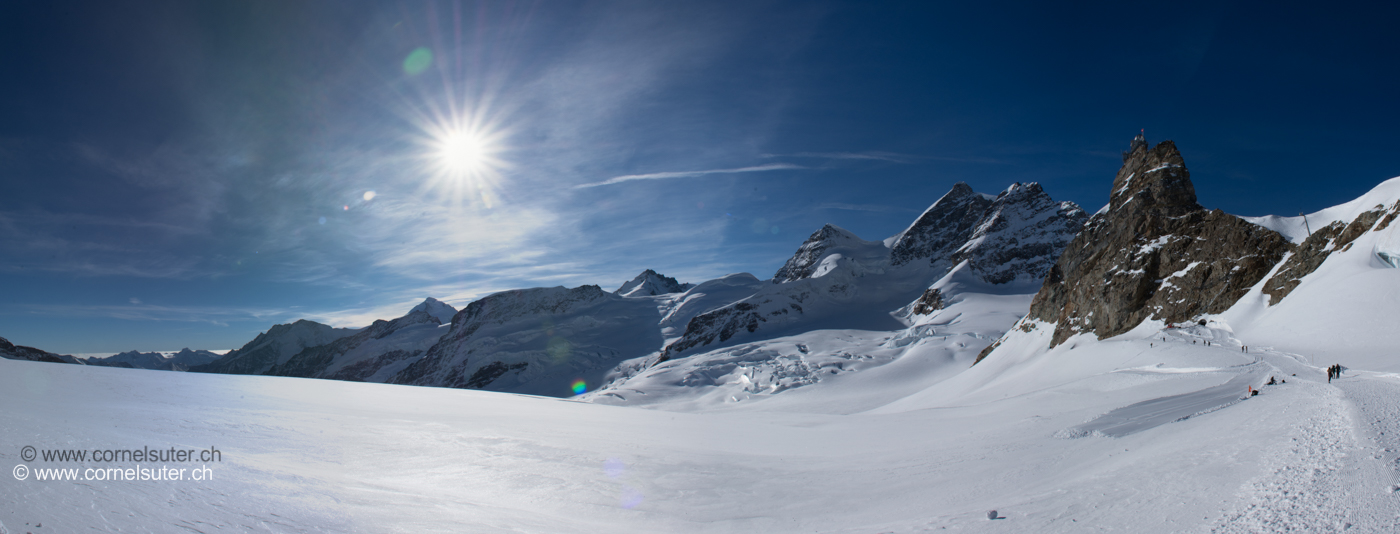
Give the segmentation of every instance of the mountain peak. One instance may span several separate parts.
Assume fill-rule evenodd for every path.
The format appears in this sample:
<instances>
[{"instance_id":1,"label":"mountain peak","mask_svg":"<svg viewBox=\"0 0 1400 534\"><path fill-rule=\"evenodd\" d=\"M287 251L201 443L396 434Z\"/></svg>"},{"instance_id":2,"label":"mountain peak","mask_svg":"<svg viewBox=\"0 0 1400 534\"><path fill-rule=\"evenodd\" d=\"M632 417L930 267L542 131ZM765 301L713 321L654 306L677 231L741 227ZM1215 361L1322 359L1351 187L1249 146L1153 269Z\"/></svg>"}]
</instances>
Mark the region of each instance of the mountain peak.
<instances>
[{"instance_id":1,"label":"mountain peak","mask_svg":"<svg viewBox=\"0 0 1400 534\"><path fill-rule=\"evenodd\" d=\"M992 202L990 196L977 193L965 182L956 182L951 190L934 203L908 228L893 238L891 260L893 265L898 266L915 260L930 258L938 259L945 258L964 243Z\"/></svg>"},{"instance_id":2,"label":"mountain peak","mask_svg":"<svg viewBox=\"0 0 1400 534\"><path fill-rule=\"evenodd\" d=\"M1090 332L1101 338L1122 334L1149 318L1180 323L1203 314L1221 313L1257 284L1288 250L1288 244L1281 234L1216 210L1208 211L1199 205L1180 151L1170 140L1149 148L1139 135L1113 181L1109 210L1092 217L1059 257L1031 305L1028 317L1055 325L1052 347L1077 333Z\"/></svg>"},{"instance_id":3,"label":"mountain peak","mask_svg":"<svg viewBox=\"0 0 1400 534\"><path fill-rule=\"evenodd\" d=\"M428 297L421 303L410 310L410 314L421 311L426 313L431 316L437 318L441 323L445 324L450 323L453 317L458 312L455 308L432 297Z\"/></svg>"},{"instance_id":4,"label":"mountain peak","mask_svg":"<svg viewBox=\"0 0 1400 534\"><path fill-rule=\"evenodd\" d=\"M1127 206L1134 212L1145 210L1162 210L1170 217L1202 209L1197 200L1193 185L1181 154L1172 141L1164 141L1150 149L1146 149L1146 141L1140 136L1133 141L1133 149L1127 155L1115 178L1110 196L1110 210L1115 211Z\"/></svg>"},{"instance_id":5,"label":"mountain peak","mask_svg":"<svg viewBox=\"0 0 1400 534\"><path fill-rule=\"evenodd\" d=\"M621 296L628 297L653 296L658 295L683 292L695 286L691 284L682 284L674 278L665 276L651 269L647 269L629 281L623 284L615 293Z\"/></svg>"},{"instance_id":6,"label":"mountain peak","mask_svg":"<svg viewBox=\"0 0 1400 534\"><path fill-rule=\"evenodd\" d=\"M818 263L826 251L835 246L858 243L863 241L853 233L838 226L828 223L809 236L790 259L774 274L773 283L783 283L810 277L815 271Z\"/></svg>"}]
</instances>

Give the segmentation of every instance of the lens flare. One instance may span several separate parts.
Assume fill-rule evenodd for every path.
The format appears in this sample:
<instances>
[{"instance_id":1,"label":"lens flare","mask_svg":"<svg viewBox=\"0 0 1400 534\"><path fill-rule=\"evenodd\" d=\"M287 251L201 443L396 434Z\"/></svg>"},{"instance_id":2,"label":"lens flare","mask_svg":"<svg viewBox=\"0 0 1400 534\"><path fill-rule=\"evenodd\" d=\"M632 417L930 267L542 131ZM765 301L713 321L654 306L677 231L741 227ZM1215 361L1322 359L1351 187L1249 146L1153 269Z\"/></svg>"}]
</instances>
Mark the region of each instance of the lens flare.
<instances>
[{"instance_id":1,"label":"lens flare","mask_svg":"<svg viewBox=\"0 0 1400 534\"><path fill-rule=\"evenodd\" d=\"M577 379L572 383L571 388L574 394L577 395L587 392L587 386L585 381L581 379Z\"/></svg>"},{"instance_id":2,"label":"lens flare","mask_svg":"<svg viewBox=\"0 0 1400 534\"><path fill-rule=\"evenodd\" d=\"M417 75L425 71L432 65L433 59L433 54L427 47L419 47L412 51L405 59L403 63L403 69L406 74L413 75Z\"/></svg>"}]
</instances>

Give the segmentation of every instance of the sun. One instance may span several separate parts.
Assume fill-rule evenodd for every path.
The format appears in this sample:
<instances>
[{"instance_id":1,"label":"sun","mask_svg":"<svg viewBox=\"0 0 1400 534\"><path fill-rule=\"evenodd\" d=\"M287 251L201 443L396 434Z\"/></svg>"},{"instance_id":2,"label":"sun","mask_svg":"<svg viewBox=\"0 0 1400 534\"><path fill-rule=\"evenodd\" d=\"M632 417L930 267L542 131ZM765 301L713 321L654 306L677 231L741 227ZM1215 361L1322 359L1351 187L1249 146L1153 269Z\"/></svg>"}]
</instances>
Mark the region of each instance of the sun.
<instances>
[{"instance_id":1,"label":"sun","mask_svg":"<svg viewBox=\"0 0 1400 534\"><path fill-rule=\"evenodd\" d=\"M444 169L450 172L459 173L471 173L480 171L485 167L490 156L490 148L483 138L471 132L453 131L444 134L440 140L438 150L438 156Z\"/></svg>"},{"instance_id":2,"label":"sun","mask_svg":"<svg viewBox=\"0 0 1400 534\"><path fill-rule=\"evenodd\" d=\"M509 166L503 158L505 132L491 123L462 117L455 120L443 120L424 128L425 162L430 172L430 179L424 186L451 200L479 202L489 208L496 204L502 174Z\"/></svg>"}]
</instances>

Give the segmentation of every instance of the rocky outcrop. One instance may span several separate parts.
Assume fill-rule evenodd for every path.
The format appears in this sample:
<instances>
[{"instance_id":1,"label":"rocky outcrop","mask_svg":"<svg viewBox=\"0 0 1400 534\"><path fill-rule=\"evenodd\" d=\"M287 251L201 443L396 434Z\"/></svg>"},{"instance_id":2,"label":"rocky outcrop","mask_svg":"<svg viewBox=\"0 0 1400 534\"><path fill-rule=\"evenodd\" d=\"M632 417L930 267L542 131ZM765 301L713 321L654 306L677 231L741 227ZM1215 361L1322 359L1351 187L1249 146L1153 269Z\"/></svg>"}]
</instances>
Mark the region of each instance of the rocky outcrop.
<instances>
[{"instance_id":1,"label":"rocky outcrop","mask_svg":"<svg viewBox=\"0 0 1400 534\"><path fill-rule=\"evenodd\" d=\"M1051 343L1053 347L1076 333L1091 332L1102 338L1124 333L1148 318L1172 322L1185 321L1202 314L1223 312L1261 280L1291 247L1281 234L1217 210L1206 210L1197 203L1193 185L1181 154L1170 140L1149 149L1140 135L1124 157L1124 164L1116 176L1107 209L1093 216L1054 264L1033 301L1028 317L1056 325Z\"/></svg>"},{"instance_id":2,"label":"rocky outcrop","mask_svg":"<svg viewBox=\"0 0 1400 534\"><path fill-rule=\"evenodd\" d=\"M943 301L941 291L936 288L928 288L914 304L911 312L915 315L926 315L943 308Z\"/></svg>"},{"instance_id":3,"label":"rocky outcrop","mask_svg":"<svg viewBox=\"0 0 1400 534\"><path fill-rule=\"evenodd\" d=\"M1368 231L1381 231L1387 228L1400 212L1400 201L1390 208L1380 205L1360 214L1348 224L1334 222L1312 233L1293 253L1264 285L1262 292L1270 297L1269 304L1274 306L1294 290L1301 282L1302 278L1315 271L1334 252L1348 250L1356 239Z\"/></svg>"}]
</instances>

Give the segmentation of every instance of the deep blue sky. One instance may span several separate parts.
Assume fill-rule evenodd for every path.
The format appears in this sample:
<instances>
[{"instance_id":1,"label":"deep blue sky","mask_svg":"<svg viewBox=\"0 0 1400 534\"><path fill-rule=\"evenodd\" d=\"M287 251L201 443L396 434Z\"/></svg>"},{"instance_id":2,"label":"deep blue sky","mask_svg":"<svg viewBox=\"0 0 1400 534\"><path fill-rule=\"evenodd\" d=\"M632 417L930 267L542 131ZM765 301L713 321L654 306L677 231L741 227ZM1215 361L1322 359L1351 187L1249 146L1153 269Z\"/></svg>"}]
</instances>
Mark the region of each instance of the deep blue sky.
<instances>
[{"instance_id":1,"label":"deep blue sky","mask_svg":"<svg viewBox=\"0 0 1400 534\"><path fill-rule=\"evenodd\" d=\"M237 2L8 2L0 5L0 337L62 353L236 348L272 324L306 317L346 327L400 315L421 298L433 295L459 307L484 294L508 288L596 283L611 290L647 267L692 282L742 270L768 278L808 234L829 221L874 241L897 233L958 180L992 194L1017 181L1039 181L1053 197L1099 209L1130 138L1144 127L1150 142L1171 139L1182 149L1203 205L1242 215L1295 214L1347 201L1400 172L1400 69L1394 7L1251 3L731 2ZM454 124L470 124L494 162L467 174L443 172L436 142ZM420 47L433 56L428 64L409 59Z\"/></svg>"}]
</instances>

